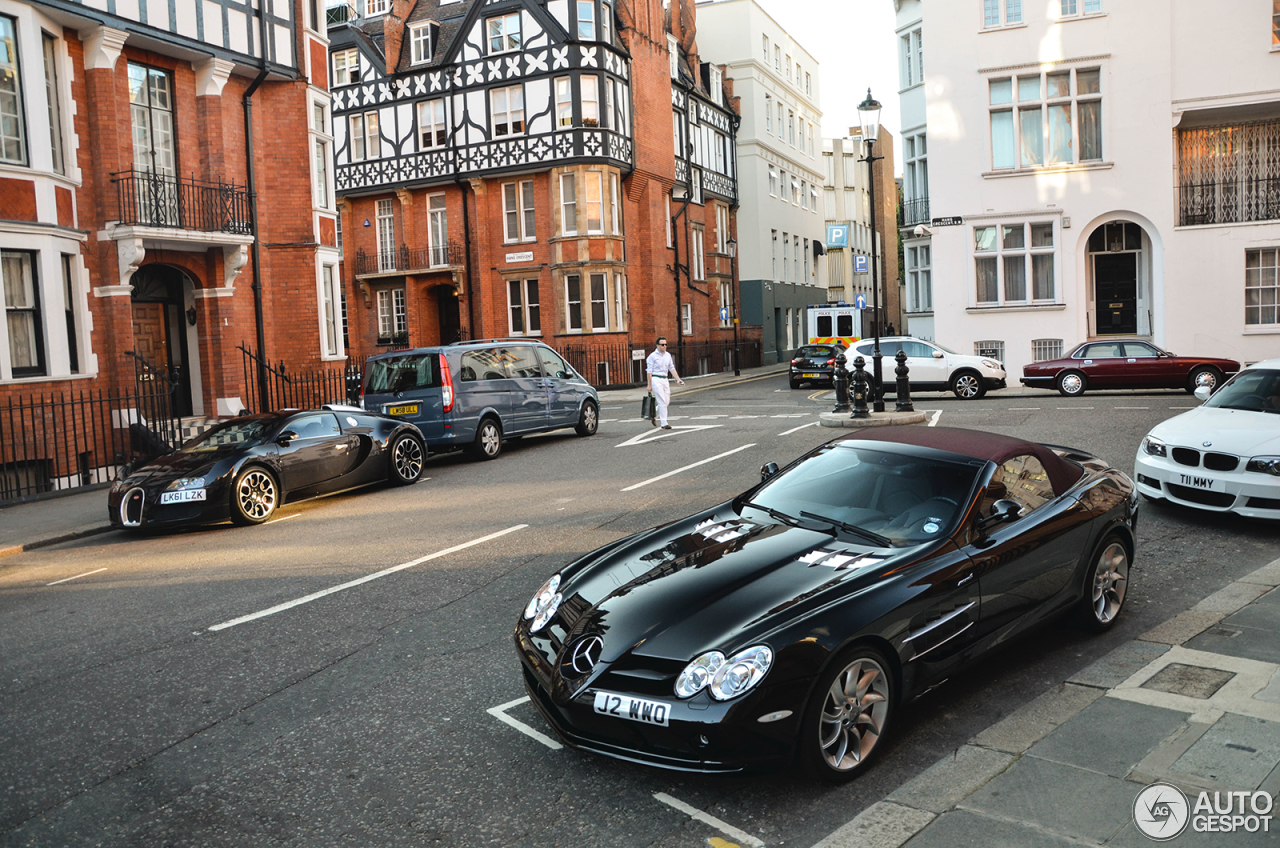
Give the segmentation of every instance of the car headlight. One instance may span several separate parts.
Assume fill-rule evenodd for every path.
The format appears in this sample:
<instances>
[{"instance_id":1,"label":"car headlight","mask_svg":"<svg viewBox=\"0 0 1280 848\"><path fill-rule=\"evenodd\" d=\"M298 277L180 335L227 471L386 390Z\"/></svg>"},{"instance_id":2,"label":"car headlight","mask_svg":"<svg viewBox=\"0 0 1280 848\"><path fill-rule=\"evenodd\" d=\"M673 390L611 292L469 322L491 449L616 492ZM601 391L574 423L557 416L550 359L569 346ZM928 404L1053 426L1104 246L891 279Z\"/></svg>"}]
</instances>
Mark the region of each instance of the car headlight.
<instances>
[{"instance_id":1,"label":"car headlight","mask_svg":"<svg viewBox=\"0 0 1280 848\"><path fill-rule=\"evenodd\" d=\"M1167 456L1167 447L1165 443L1160 440L1148 435L1144 440L1143 445L1143 449L1147 454L1151 455L1164 457Z\"/></svg>"},{"instance_id":2,"label":"car headlight","mask_svg":"<svg viewBox=\"0 0 1280 848\"><path fill-rule=\"evenodd\" d=\"M706 687L725 662L725 656L716 650L698 657L686 666L677 679L675 686L675 692L678 697L685 698L691 697Z\"/></svg>"},{"instance_id":3,"label":"car headlight","mask_svg":"<svg viewBox=\"0 0 1280 848\"><path fill-rule=\"evenodd\" d=\"M530 627L530 632L539 632L554 616L562 599L562 595L558 591L561 579L559 574L555 574L544 583L528 604L524 612L524 620L532 620Z\"/></svg>"},{"instance_id":4,"label":"car headlight","mask_svg":"<svg viewBox=\"0 0 1280 848\"><path fill-rule=\"evenodd\" d=\"M1269 473L1273 475L1280 476L1280 456L1261 456L1250 459L1245 470L1258 472Z\"/></svg>"},{"instance_id":5,"label":"car headlight","mask_svg":"<svg viewBox=\"0 0 1280 848\"><path fill-rule=\"evenodd\" d=\"M182 490L204 488L206 484L205 477L192 477L188 478L183 478L173 481L166 487L166 491L178 491Z\"/></svg>"},{"instance_id":6,"label":"car headlight","mask_svg":"<svg viewBox=\"0 0 1280 848\"><path fill-rule=\"evenodd\" d=\"M984 367L995 370L1002 370L1003 366L1000 362L988 359L982 359L981 363Z\"/></svg>"},{"instance_id":7,"label":"car headlight","mask_svg":"<svg viewBox=\"0 0 1280 848\"><path fill-rule=\"evenodd\" d=\"M717 651L709 652L698 657L686 666L677 679L675 691L680 698L689 698L706 687L714 699L723 701L738 697L751 689L761 681L771 666L774 652L768 646L758 645L741 651L726 660L723 654Z\"/></svg>"}]
</instances>

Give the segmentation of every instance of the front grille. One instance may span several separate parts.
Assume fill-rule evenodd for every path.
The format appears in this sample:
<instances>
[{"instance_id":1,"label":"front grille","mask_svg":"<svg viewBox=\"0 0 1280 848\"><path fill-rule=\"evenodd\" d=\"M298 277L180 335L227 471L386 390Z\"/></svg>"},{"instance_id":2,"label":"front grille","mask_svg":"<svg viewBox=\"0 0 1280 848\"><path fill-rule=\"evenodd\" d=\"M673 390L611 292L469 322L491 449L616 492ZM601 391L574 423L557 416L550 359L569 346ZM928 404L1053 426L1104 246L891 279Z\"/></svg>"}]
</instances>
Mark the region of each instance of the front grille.
<instances>
[{"instance_id":1,"label":"front grille","mask_svg":"<svg viewBox=\"0 0 1280 848\"><path fill-rule=\"evenodd\" d=\"M1239 463L1239 457L1229 454L1208 452L1204 456L1204 467L1211 470L1220 471L1234 471L1237 467Z\"/></svg>"},{"instance_id":2,"label":"front grille","mask_svg":"<svg viewBox=\"0 0 1280 848\"><path fill-rule=\"evenodd\" d=\"M1198 467L1200 463L1200 454L1198 450L1178 447L1172 448L1172 456L1174 460L1180 464L1188 466Z\"/></svg>"},{"instance_id":3,"label":"front grille","mask_svg":"<svg viewBox=\"0 0 1280 848\"><path fill-rule=\"evenodd\" d=\"M1214 507L1229 507L1235 502L1235 496L1227 493L1211 492L1175 484L1169 482L1168 487L1170 494L1182 500Z\"/></svg>"},{"instance_id":4,"label":"front grille","mask_svg":"<svg viewBox=\"0 0 1280 848\"><path fill-rule=\"evenodd\" d=\"M1247 501L1247 506L1253 508L1275 510L1280 510L1280 499L1254 497L1250 497Z\"/></svg>"}]
</instances>

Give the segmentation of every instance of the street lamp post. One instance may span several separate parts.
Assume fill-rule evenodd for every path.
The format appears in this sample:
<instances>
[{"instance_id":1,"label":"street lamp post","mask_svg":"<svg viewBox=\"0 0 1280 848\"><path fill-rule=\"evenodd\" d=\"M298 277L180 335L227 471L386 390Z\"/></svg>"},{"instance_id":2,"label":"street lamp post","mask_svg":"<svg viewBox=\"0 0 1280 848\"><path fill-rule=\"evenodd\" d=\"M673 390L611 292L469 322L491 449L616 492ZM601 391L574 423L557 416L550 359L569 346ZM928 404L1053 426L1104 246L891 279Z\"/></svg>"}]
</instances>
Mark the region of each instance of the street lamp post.
<instances>
[{"instance_id":1,"label":"street lamp post","mask_svg":"<svg viewBox=\"0 0 1280 848\"><path fill-rule=\"evenodd\" d=\"M882 377L882 356L880 348L880 318L876 216L876 203L874 161L883 160L884 156L874 156L873 149L878 133L881 104L873 99L869 87L866 99L858 106L863 136L867 151L866 157L860 160L868 164L870 203L871 250L874 327L872 398L874 412L884 412Z\"/></svg>"},{"instance_id":2,"label":"street lamp post","mask_svg":"<svg viewBox=\"0 0 1280 848\"><path fill-rule=\"evenodd\" d=\"M737 308L736 252L737 244L736 240L731 237L727 240L727 248L731 264L731 319L733 323L734 347L733 363L735 376L740 376L739 323Z\"/></svg>"}]
</instances>

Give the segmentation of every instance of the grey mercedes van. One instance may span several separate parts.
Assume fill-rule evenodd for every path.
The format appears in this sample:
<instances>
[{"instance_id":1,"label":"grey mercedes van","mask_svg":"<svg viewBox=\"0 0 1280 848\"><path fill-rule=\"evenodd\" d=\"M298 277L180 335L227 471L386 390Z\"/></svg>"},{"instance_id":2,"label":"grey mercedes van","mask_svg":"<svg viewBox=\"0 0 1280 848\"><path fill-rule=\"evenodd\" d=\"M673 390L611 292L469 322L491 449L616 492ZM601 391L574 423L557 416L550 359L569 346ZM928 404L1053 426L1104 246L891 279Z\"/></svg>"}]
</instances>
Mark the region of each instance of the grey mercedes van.
<instances>
[{"instance_id":1,"label":"grey mercedes van","mask_svg":"<svg viewBox=\"0 0 1280 848\"><path fill-rule=\"evenodd\" d=\"M422 433L430 451L468 449L481 459L495 459L501 452L504 438L572 427L583 437L597 433L600 404L596 390L557 352L543 343L525 339L495 339L389 352L367 359L360 404L367 410L380 412L415 423Z\"/></svg>"}]
</instances>

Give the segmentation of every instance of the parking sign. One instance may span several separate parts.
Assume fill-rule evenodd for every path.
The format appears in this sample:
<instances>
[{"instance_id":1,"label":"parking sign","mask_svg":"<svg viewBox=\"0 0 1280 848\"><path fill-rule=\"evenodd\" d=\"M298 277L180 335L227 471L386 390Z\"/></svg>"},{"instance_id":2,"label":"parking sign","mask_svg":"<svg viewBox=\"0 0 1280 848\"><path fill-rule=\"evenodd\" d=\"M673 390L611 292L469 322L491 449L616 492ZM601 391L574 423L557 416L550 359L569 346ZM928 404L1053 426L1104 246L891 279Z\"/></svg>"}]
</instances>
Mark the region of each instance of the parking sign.
<instances>
[{"instance_id":1,"label":"parking sign","mask_svg":"<svg viewBox=\"0 0 1280 848\"><path fill-rule=\"evenodd\" d=\"M854 261L854 273L868 273L869 269L869 256L864 254L858 254L853 257Z\"/></svg>"}]
</instances>

